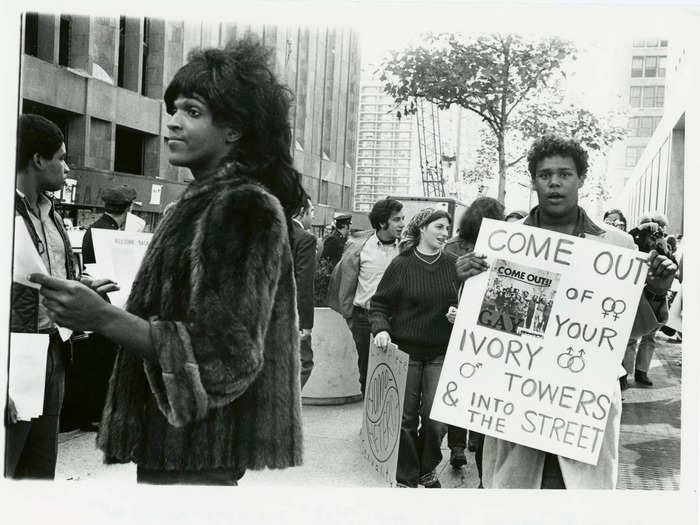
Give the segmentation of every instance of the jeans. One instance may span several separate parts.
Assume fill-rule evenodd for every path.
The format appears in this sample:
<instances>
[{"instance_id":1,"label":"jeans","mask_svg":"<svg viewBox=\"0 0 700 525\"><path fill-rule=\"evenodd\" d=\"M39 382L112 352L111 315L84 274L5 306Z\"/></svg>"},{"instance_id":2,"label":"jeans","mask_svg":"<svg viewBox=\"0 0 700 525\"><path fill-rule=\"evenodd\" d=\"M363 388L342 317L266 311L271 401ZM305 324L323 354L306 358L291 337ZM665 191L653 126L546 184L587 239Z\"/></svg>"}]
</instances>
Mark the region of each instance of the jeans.
<instances>
[{"instance_id":1,"label":"jeans","mask_svg":"<svg viewBox=\"0 0 700 525\"><path fill-rule=\"evenodd\" d=\"M67 344L62 342L57 332L50 334L46 368L44 400L42 415L29 421L18 421L7 426L5 448L5 476L17 479L54 479L57 456L59 417L63 400Z\"/></svg>"},{"instance_id":2,"label":"jeans","mask_svg":"<svg viewBox=\"0 0 700 525\"><path fill-rule=\"evenodd\" d=\"M410 358L407 375L399 448L397 472L397 481L408 486L417 486L421 477L433 472L442 459L441 444L448 427L443 423L429 419L431 409L445 355L441 355L431 360L425 360Z\"/></svg>"},{"instance_id":3,"label":"jeans","mask_svg":"<svg viewBox=\"0 0 700 525\"><path fill-rule=\"evenodd\" d=\"M312 337L309 336L300 340L300 358L301 366L300 368L301 384L302 389L310 377L314 364L313 360Z\"/></svg>"},{"instance_id":4,"label":"jeans","mask_svg":"<svg viewBox=\"0 0 700 525\"><path fill-rule=\"evenodd\" d=\"M466 450L467 430L463 428L454 426L448 424L447 435L448 446L451 450L456 447L460 447Z\"/></svg>"},{"instance_id":5,"label":"jeans","mask_svg":"<svg viewBox=\"0 0 700 525\"><path fill-rule=\"evenodd\" d=\"M360 386L363 398L364 397L368 364L371 329L368 318L368 310L354 306L351 320L349 324L350 328L355 344L358 356L358 366Z\"/></svg>"},{"instance_id":6,"label":"jeans","mask_svg":"<svg viewBox=\"0 0 700 525\"><path fill-rule=\"evenodd\" d=\"M137 483L164 485L172 485L176 484L189 485L220 485L237 486L237 482L244 475L245 471L242 472L228 469L217 469L193 472L150 470L137 466Z\"/></svg>"},{"instance_id":7,"label":"jeans","mask_svg":"<svg viewBox=\"0 0 700 525\"><path fill-rule=\"evenodd\" d=\"M650 364L656 345L655 339L656 333L656 329L648 334L644 335L641 339L630 339L627 345L623 361L623 365L628 374L632 374L636 371L644 372L648 372ZM637 343L639 346L637 351Z\"/></svg>"}]
</instances>

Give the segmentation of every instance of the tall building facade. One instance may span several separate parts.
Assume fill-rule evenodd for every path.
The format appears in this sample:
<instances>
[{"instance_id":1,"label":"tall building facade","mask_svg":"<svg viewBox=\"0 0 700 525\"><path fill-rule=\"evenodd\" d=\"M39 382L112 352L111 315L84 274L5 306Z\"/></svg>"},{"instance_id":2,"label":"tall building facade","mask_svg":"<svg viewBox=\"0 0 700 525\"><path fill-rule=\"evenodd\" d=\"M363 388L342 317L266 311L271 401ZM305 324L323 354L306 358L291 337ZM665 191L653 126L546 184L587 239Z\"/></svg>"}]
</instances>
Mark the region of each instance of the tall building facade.
<instances>
[{"instance_id":1,"label":"tall building facade","mask_svg":"<svg viewBox=\"0 0 700 525\"><path fill-rule=\"evenodd\" d=\"M684 232L684 177L686 166L693 157L697 160L698 154L686 139L686 128L692 129L700 119L695 101L700 72L697 65L700 58L699 44L691 40L685 41L674 39L664 60L665 94L661 113L650 137L646 137L646 142L623 189L614 202L626 214L629 227L636 225L643 214L660 211L669 218L668 232L676 234Z\"/></svg>"},{"instance_id":2,"label":"tall building facade","mask_svg":"<svg viewBox=\"0 0 700 525\"><path fill-rule=\"evenodd\" d=\"M384 93L380 83L363 80L360 90L359 121L359 134L357 158L357 175L355 189L355 211L369 211L376 201L389 195L409 195L411 191L411 172L415 171L412 167L412 152L415 139L415 118L398 118L392 110L394 106L393 99Z\"/></svg>"},{"instance_id":3,"label":"tall building facade","mask_svg":"<svg viewBox=\"0 0 700 525\"><path fill-rule=\"evenodd\" d=\"M612 148L608 158L608 171L612 194L617 194L627 182L661 120L666 102L666 84L669 41L661 38L634 39L623 51L621 65L624 74L622 100L628 110L627 133L623 140Z\"/></svg>"},{"instance_id":4,"label":"tall building facade","mask_svg":"<svg viewBox=\"0 0 700 525\"><path fill-rule=\"evenodd\" d=\"M292 149L295 167L303 174L303 185L317 206L317 224L325 225L336 210L352 210L359 92L359 45L356 33L348 29L169 21L152 18L104 17L27 13L24 17L20 91L21 113L38 113L56 122L65 134L70 172L61 197L63 213L78 225L88 225L100 211L102 189L124 183L136 188L139 205L135 210L153 229L167 204L177 199L191 177L189 170L168 165L166 141L168 117L162 97L170 79L185 62L192 48L219 47L253 33L272 50L274 73L293 91L294 103L290 122L293 134Z\"/></svg>"}]
</instances>

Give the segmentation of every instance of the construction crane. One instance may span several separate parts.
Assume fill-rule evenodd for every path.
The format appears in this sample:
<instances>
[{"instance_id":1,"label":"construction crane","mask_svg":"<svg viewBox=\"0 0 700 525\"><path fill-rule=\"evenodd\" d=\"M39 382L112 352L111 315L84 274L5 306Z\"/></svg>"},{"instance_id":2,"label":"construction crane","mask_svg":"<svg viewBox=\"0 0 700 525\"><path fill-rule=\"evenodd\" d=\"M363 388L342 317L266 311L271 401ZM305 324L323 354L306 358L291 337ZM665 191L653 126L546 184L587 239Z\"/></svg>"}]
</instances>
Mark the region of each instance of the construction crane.
<instances>
[{"instance_id":1,"label":"construction crane","mask_svg":"<svg viewBox=\"0 0 700 525\"><path fill-rule=\"evenodd\" d=\"M418 144L424 197L445 197L445 191L443 175L442 150L440 131L439 112L435 104L428 102L423 99L418 99L416 116L418 136Z\"/></svg>"}]
</instances>

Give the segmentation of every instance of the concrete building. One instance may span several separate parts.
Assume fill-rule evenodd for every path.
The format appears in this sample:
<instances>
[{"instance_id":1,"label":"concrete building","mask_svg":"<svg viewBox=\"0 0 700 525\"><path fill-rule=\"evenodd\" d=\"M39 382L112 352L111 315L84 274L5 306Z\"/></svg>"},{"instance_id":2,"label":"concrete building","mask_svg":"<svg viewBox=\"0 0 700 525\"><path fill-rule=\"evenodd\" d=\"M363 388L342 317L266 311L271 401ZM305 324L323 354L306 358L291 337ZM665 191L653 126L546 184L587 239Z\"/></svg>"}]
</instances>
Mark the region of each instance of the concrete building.
<instances>
[{"instance_id":1,"label":"concrete building","mask_svg":"<svg viewBox=\"0 0 700 525\"><path fill-rule=\"evenodd\" d=\"M638 156L624 187L613 203L625 213L630 227L636 225L641 215L648 212L659 211L665 214L669 220L668 233L678 234L684 232L684 175L691 158L698 155L686 140L686 128L691 129L700 119L695 98L700 75L697 66L700 55L697 42L674 39L670 46L663 45L667 52L664 67L665 85L663 107L651 135L645 138L645 144Z\"/></svg>"},{"instance_id":2,"label":"concrete building","mask_svg":"<svg viewBox=\"0 0 700 525\"><path fill-rule=\"evenodd\" d=\"M186 60L189 51L195 48L220 46L251 33L273 50L275 74L295 93L292 119L294 164L303 175L303 184L317 206L317 225L321 230L336 210L352 210L359 84L359 47L356 33L348 29L265 26L121 17L116 18L28 13L24 18L20 97L22 113L39 113L56 122L65 134L70 176L61 195L63 213L77 225L88 225L100 211L102 189L119 184L129 184L137 189L139 205L135 210L153 230L166 205L179 197L191 176L188 170L169 166L165 139L168 117L162 97L169 81Z\"/></svg>"},{"instance_id":3,"label":"concrete building","mask_svg":"<svg viewBox=\"0 0 700 525\"><path fill-rule=\"evenodd\" d=\"M355 188L355 211L369 211L374 202L389 195L410 195L412 188L411 180L412 164L416 164L413 145L416 132L415 117L398 119L391 110L394 106L392 98L384 93L381 84L363 79L360 89L359 124L359 135L357 157L357 176Z\"/></svg>"},{"instance_id":4,"label":"concrete building","mask_svg":"<svg viewBox=\"0 0 700 525\"><path fill-rule=\"evenodd\" d=\"M634 40L621 47L618 62L619 71L617 79L621 88L621 100L628 112L626 137L611 149L607 161L607 171L613 195L617 194L627 182L658 125L664 113L666 94L667 67L669 51L669 41L661 38L646 38Z\"/></svg>"}]
</instances>

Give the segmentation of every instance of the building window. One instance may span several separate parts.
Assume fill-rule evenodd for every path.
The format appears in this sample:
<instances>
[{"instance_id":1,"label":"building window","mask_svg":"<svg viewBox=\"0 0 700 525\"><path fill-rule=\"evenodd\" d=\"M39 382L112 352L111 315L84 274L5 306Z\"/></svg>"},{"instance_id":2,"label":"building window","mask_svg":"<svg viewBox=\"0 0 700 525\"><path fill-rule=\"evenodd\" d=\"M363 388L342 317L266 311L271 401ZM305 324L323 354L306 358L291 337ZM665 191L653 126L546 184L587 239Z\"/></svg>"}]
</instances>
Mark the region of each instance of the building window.
<instances>
[{"instance_id":1,"label":"building window","mask_svg":"<svg viewBox=\"0 0 700 525\"><path fill-rule=\"evenodd\" d=\"M664 56L659 56L658 59L658 77L662 78L665 77L666 69L666 57Z\"/></svg>"},{"instance_id":2,"label":"building window","mask_svg":"<svg viewBox=\"0 0 700 525\"><path fill-rule=\"evenodd\" d=\"M642 47L644 47L645 43L645 41L643 40L634 40L633 43L633 47L637 48Z\"/></svg>"},{"instance_id":3,"label":"building window","mask_svg":"<svg viewBox=\"0 0 700 525\"><path fill-rule=\"evenodd\" d=\"M632 68L631 75L633 78L642 77L643 73L644 57L638 56L634 56L632 60Z\"/></svg>"},{"instance_id":4,"label":"building window","mask_svg":"<svg viewBox=\"0 0 700 525\"><path fill-rule=\"evenodd\" d=\"M667 47L668 45L668 40L661 40L660 43L660 47Z\"/></svg>"},{"instance_id":5,"label":"building window","mask_svg":"<svg viewBox=\"0 0 700 525\"><path fill-rule=\"evenodd\" d=\"M38 13L26 13L24 20L25 24L24 53L33 56L38 56L38 27L39 17Z\"/></svg>"},{"instance_id":6,"label":"building window","mask_svg":"<svg viewBox=\"0 0 700 525\"><path fill-rule=\"evenodd\" d=\"M631 146L626 147L626 159L625 163L626 167L635 167L645 147Z\"/></svg>"},{"instance_id":7,"label":"building window","mask_svg":"<svg viewBox=\"0 0 700 525\"><path fill-rule=\"evenodd\" d=\"M657 77L658 67L658 57L654 56L646 56L644 63L644 77Z\"/></svg>"},{"instance_id":8,"label":"building window","mask_svg":"<svg viewBox=\"0 0 700 525\"><path fill-rule=\"evenodd\" d=\"M124 76L125 46L126 16L120 16L119 22L118 45L118 65L117 84L120 88L124 86Z\"/></svg>"},{"instance_id":9,"label":"building window","mask_svg":"<svg viewBox=\"0 0 700 525\"><path fill-rule=\"evenodd\" d=\"M142 175L144 174L144 134L138 131L122 126L117 125L115 137L115 152L114 171Z\"/></svg>"},{"instance_id":10,"label":"building window","mask_svg":"<svg viewBox=\"0 0 700 525\"><path fill-rule=\"evenodd\" d=\"M70 43L71 39L70 30L71 20L69 16L62 15L60 16L59 39L59 55L58 62L60 66L69 66L70 56Z\"/></svg>"},{"instance_id":11,"label":"building window","mask_svg":"<svg viewBox=\"0 0 700 525\"><path fill-rule=\"evenodd\" d=\"M658 39L650 39L646 41L646 47L658 47L659 41Z\"/></svg>"},{"instance_id":12,"label":"building window","mask_svg":"<svg viewBox=\"0 0 700 525\"><path fill-rule=\"evenodd\" d=\"M140 93L145 96L147 87L147 67L149 51L150 33L150 18L144 18L143 27L142 54L142 64L141 87Z\"/></svg>"},{"instance_id":13,"label":"building window","mask_svg":"<svg viewBox=\"0 0 700 525\"><path fill-rule=\"evenodd\" d=\"M630 87L630 106L634 108L640 107L641 101L641 87Z\"/></svg>"}]
</instances>

